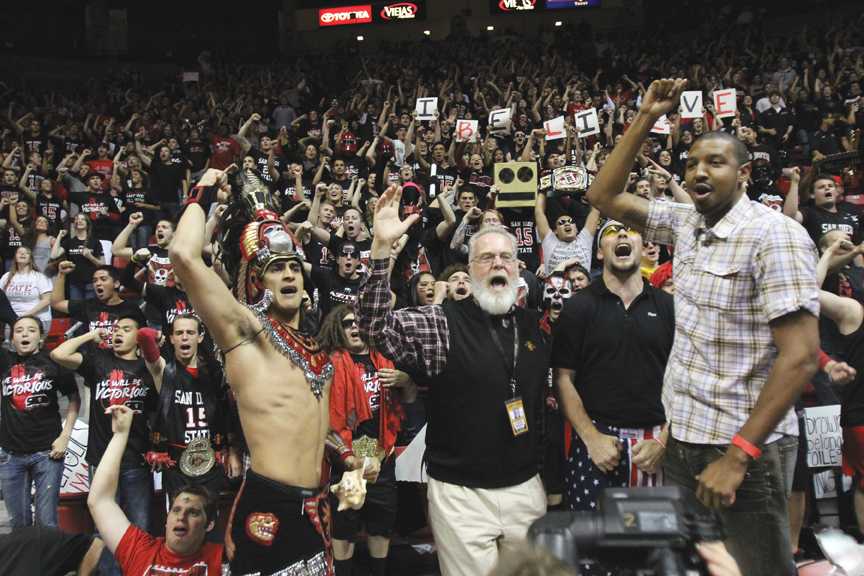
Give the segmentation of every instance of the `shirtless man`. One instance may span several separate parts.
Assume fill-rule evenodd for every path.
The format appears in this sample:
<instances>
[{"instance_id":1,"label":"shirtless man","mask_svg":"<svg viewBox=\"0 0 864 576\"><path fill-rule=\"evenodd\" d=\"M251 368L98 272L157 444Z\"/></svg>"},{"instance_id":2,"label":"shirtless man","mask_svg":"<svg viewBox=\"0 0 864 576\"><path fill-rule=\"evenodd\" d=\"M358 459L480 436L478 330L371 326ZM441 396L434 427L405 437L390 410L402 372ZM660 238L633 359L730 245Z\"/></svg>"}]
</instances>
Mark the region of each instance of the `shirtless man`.
<instances>
[{"instance_id":1,"label":"shirtless man","mask_svg":"<svg viewBox=\"0 0 864 576\"><path fill-rule=\"evenodd\" d=\"M332 575L328 528L324 525L322 464L329 425L328 400L332 366L313 340L299 332L303 290L302 258L289 235L267 205L269 195L259 183L245 183L242 199L228 209L223 223L222 262L234 282L237 299L201 257L205 242L205 213L199 202L189 205L182 216L169 251L176 275L182 282L193 305L224 354L225 371L235 395L252 463L235 502L225 542L233 574L272 573ZM196 191L198 201L227 186L225 173L211 169L204 174ZM243 305L259 300L256 306Z\"/></svg>"}]
</instances>

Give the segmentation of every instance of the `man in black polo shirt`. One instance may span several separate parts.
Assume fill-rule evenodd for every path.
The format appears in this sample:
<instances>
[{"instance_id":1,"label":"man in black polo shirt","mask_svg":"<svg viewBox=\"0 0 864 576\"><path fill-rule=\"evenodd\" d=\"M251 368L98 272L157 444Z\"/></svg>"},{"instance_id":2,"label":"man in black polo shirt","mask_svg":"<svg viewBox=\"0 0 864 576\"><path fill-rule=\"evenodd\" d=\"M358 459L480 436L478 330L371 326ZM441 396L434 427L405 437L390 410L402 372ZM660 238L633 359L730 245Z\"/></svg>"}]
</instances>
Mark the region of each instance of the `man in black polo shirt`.
<instances>
[{"instance_id":1,"label":"man in black polo shirt","mask_svg":"<svg viewBox=\"0 0 864 576\"><path fill-rule=\"evenodd\" d=\"M603 263L603 276L569 300L555 328L552 361L563 411L575 431L572 448L565 470L567 500L571 510L595 510L603 488L654 485L668 434L661 397L663 377L674 334L673 298L652 286L640 275L642 240L639 233L611 220L604 225L598 237L598 257Z\"/></svg>"}]
</instances>

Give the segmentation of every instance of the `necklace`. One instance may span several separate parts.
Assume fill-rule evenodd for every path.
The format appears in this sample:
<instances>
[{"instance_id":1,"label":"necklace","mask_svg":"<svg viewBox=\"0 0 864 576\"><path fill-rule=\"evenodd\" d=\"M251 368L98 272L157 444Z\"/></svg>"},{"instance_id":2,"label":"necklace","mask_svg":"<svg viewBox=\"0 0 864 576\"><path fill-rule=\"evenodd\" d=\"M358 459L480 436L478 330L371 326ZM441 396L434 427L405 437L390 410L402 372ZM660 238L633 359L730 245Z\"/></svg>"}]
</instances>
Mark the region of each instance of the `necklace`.
<instances>
[{"instance_id":1,"label":"necklace","mask_svg":"<svg viewBox=\"0 0 864 576\"><path fill-rule=\"evenodd\" d=\"M323 352L315 339L296 330L274 318L265 312L266 308L249 306L259 318L263 326L264 331L276 349L302 370L313 394L320 400L327 381L332 376L333 368L326 353Z\"/></svg>"}]
</instances>

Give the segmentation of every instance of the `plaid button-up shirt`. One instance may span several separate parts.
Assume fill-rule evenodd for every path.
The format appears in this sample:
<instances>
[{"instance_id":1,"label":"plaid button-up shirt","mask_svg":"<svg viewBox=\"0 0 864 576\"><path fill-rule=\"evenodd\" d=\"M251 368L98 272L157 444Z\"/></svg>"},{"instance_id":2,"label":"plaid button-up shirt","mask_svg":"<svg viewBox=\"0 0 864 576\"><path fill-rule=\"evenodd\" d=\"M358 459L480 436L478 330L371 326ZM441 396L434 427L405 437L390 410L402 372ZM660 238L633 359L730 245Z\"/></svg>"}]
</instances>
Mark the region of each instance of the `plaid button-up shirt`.
<instances>
[{"instance_id":1,"label":"plaid button-up shirt","mask_svg":"<svg viewBox=\"0 0 864 576\"><path fill-rule=\"evenodd\" d=\"M428 376L434 376L442 372L446 364L449 345L447 320L441 305L431 305L404 309L393 312L390 309L391 296L389 283L388 260L370 260L370 273L361 287L358 302L358 326L363 334L367 335L370 343L395 363L415 367Z\"/></svg>"},{"instance_id":2,"label":"plaid button-up shirt","mask_svg":"<svg viewBox=\"0 0 864 576\"><path fill-rule=\"evenodd\" d=\"M818 316L819 310L815 246L801 226L792 220L756 202L751 202L745 194L718 223L708 229L703 217L690 205L667 202L651 202L645 232L646 241L675 245L673 269L676 334L664 377L663 400L674 438L686 442L708 444L728 444L749 417L778 354L768 322L799 310ZM797 422L791 409L765 442L773 442L782 434L797 435Z\"/></svg>"}]
</instances>

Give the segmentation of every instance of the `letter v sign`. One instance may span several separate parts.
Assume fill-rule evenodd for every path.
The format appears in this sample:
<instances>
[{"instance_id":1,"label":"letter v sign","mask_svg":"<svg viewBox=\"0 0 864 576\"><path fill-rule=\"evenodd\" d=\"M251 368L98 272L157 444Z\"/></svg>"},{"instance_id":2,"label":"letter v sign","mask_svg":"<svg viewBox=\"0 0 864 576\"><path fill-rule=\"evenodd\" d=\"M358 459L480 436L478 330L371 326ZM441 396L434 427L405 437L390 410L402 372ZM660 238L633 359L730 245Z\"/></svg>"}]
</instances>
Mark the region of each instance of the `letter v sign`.
<instances>
[{"instance_id":1,"label":"letter v sign","mask_svg":"<svg viewBox=\"0 0 864 576\"><path fill-rule=\"evenodd\" d=\"M680 107L681 118L702 118L703 114L702 97L702 91L686 91L682 93L680 100Z\"/></svg>"}]
</instances>

